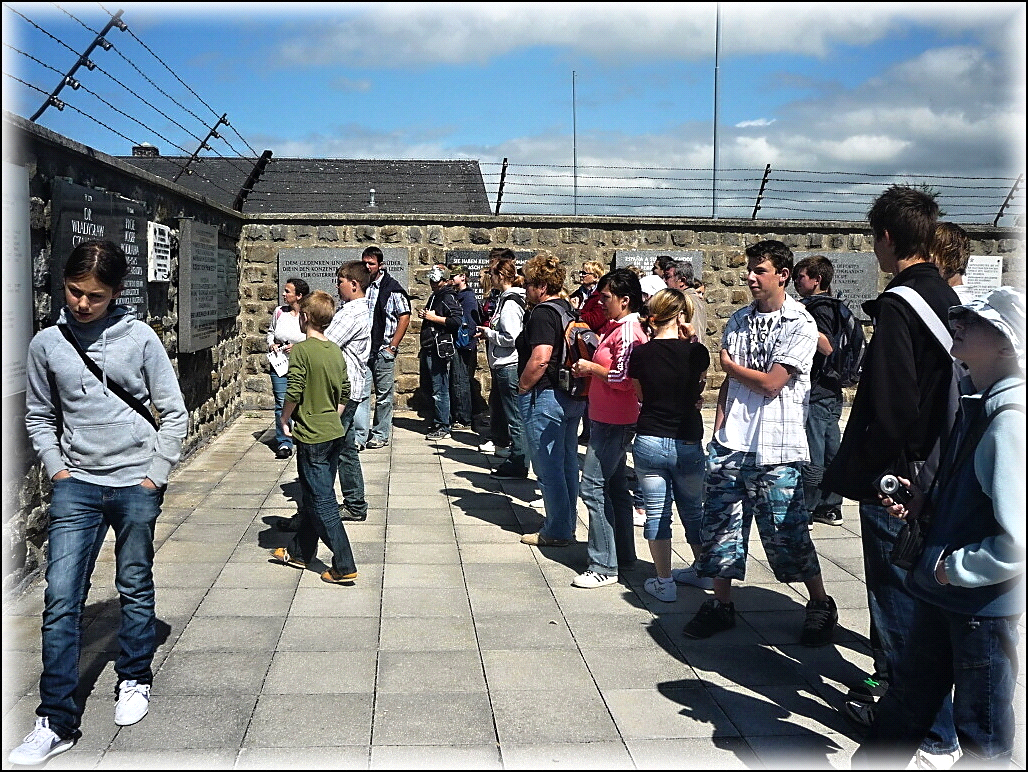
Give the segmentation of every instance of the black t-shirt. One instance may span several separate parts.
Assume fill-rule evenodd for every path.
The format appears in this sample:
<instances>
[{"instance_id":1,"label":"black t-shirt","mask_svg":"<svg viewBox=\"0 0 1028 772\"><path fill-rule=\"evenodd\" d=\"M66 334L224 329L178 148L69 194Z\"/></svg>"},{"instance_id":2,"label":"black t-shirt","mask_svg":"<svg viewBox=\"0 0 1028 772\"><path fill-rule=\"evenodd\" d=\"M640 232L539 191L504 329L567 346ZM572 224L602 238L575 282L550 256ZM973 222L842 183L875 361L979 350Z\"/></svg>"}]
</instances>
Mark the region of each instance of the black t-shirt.
<instances>
[{"instance_id":1,"label":"black t-shirt","mask_svg":"<svg viewBox=\"0 0 1028 772\"><path fill-rule=\"evenodd\" d=\"M702 372L708 369L710 362L709 352L703 344L676 339L659 339L650 341L633 349L629 363L629 375L641 383L643 395L641 410L636 426L636 435L672 438L689 441L703 441L703 417L696 406L704 387L699 379Z\"/></svg>"},{"instance_id":2,"label":"black t-shirt","mask_svg":"<svg viewBox=\"0 0 1028 772\"><path fill-rule=\"evenodd\" d=\"M540 303L525 313L523 330L516 339L515 344L518 355L518 375L522 375L531 355L532 350L538 345L553 345L553 351L545 373L536 385L543 388L554 388L558 386L557 374L563 352L563 340L564 332L559 312ZM572 312L570 304L563 298L552 302L563 303L567 311Z\"/></svg>"}]
</instances>

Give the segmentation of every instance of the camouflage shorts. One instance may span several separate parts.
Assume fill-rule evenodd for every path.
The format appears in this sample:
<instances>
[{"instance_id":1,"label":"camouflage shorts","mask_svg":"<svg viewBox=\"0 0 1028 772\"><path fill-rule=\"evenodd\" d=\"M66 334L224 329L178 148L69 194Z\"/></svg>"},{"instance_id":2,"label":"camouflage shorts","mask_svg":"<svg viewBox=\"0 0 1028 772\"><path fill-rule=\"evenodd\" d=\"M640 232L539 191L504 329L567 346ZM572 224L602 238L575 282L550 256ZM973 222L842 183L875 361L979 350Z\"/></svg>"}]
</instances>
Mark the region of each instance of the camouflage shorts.
<instances>
[{"instance_id":1,"label":"camouflage shorts","mask_svg":"<svg viewBox=\"0 0 1028 772\"><path fill-rule=\"evenodd\" d=\"M696 567L701 576L744 580L750 529L754 519L768 560L776 578L782 582L806 581L820 574L819 562L809 532L799 463L757 466L754 453L729 450L715 441L708 446L705 480L705 500L701 526L702 555Z\"/></svg>"}]
</instances>

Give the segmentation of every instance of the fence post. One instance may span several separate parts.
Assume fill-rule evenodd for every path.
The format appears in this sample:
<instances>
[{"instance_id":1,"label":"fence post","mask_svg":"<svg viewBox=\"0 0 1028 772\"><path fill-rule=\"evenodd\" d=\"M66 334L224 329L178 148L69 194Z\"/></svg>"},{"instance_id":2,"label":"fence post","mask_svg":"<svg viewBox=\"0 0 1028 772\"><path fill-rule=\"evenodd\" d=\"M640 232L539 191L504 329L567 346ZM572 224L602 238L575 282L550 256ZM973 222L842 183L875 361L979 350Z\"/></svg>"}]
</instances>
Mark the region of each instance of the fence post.
<instances>
[{"instance_id":1,"label":"fence post","mask_svg":"<svg viewBox=\"0 0 1028 772\"><path fill-rule=\"evenodd\" d=\"M759 209L761 208L760 204L762 199L769 176L771 168L771 164L767 164L765 170L758 194L755 203L752 214L751 219L755 220Z\"/></svg>"},{"instance_id":2,"label":"fence post","mask_svg":"<svg viewBox=\"0 0 1028 772\"><path fill-rule=\"evenodd\" d=\"M495 209L495 215L499 216L501 202L505 180L505 177L508 165L508 159L504 157L502 165L500 178L498 186L498 190Z\"/></svg>"},{"instance_id":3,"label":"fence post","mask_svg":"<svg viewBox=\"0 0 1028 772\"><path fill-rule=\"evenodd\" d=\"M997 227L999 219L1003 216L1005 209L1008 205L1023 181L1024 173L1022 172L1014 183L1011 189L999 210L993 222L993 227Z\"/></svg>"}]
</instances>

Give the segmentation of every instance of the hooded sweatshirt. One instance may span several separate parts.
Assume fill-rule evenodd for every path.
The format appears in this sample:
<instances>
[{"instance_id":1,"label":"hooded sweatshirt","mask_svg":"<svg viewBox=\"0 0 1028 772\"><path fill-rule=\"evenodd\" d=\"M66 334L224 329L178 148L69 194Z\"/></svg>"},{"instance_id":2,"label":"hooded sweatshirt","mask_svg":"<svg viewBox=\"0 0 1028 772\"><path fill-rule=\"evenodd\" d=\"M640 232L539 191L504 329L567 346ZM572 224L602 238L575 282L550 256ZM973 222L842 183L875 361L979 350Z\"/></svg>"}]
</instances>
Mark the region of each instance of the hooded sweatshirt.
<instances>
[{"instance_id":1,"label":"hooded sweatshirt","mask_svg":"<svg viewBox=\"0 0 1028 772\"><path fill-rule=\"evenodd\" d=\"M88 324L79 324L63 308L56 324L68 326L87 355L99 365L104 379L97 379L56 326L44 329L33 337L28 350L26 408L26 426L31 443L50 478L65 468L77 480L110 487L126 487L139 484L148 476L158 487L166 484L172 468L179 460L188 425L188 417L175 372L162 342L148 325L137 320L129 308L112 304L106 317ZM138 413L107 387L108 379L117 383L142 402L152 404L160 417L160 430L156 430ZM64 429L58 438L55 403L59 403ZM51 377L57 393L51 390Z\"/></svg>"}]
</instances>

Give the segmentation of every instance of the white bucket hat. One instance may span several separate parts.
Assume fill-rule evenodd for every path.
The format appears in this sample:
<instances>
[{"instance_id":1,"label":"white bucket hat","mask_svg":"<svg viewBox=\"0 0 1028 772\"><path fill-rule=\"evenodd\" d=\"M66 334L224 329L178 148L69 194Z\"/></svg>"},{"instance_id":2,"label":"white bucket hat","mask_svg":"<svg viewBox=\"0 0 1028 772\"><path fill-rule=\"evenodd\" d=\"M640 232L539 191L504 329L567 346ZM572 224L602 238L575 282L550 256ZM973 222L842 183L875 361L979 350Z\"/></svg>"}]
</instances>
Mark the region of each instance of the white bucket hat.
<instances>
[{"instance_id":1,"label":"white bucket hat","mask_svg":"<svg viewBox=\"0 0 1028 772\"><path fill-rule=\"evenodd\" d=\"M1010 286L1002 286L991 291L987 294L962 305L949 308L949 318L951 327L953 321L969 313L976 314L1001 332L1011 343L1015 351L1020 369L1024 372L1026 348L1025 332L1026 314L1024 293Z\"/></svg>"}]
</instances>

